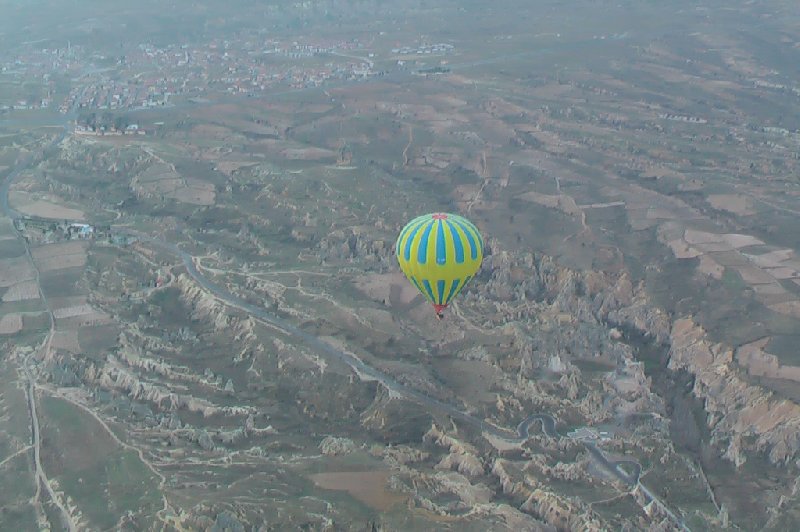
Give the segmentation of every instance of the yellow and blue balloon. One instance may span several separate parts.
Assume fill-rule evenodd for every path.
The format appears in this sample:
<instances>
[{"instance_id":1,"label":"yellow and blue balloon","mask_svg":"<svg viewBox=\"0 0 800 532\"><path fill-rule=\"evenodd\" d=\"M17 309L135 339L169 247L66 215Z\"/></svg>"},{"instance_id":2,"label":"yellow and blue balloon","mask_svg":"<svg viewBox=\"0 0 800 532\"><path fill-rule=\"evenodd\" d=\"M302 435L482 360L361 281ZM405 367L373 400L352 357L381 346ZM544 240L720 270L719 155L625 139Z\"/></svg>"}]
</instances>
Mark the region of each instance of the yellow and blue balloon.
<instances>
[{"instance_id":1,"label":"yellow and blue balloon","mask_svg":"<svg viewBox=\"0 0 800 532\"><path fill-rule=\"evenodd\" d=\"M442 312L479 270L484 252L484 242L477 228L465 218L454 214L444 213L433 213L417 217L409 222L401 231L396 243L396 253L401 270L409 280L433 306L438 317L442 318Z\"/></svg>"}]
</instances>

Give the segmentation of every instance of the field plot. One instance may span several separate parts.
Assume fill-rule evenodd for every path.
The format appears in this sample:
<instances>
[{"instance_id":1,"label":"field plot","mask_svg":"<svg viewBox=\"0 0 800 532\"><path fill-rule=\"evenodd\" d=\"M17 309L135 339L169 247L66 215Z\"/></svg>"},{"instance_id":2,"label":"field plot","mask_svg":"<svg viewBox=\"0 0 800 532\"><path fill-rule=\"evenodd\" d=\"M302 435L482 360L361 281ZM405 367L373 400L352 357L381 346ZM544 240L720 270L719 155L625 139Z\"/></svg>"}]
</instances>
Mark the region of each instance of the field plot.
<instances>
[{"instance_id":1,"label":"field plot","mask_svg":"<svg viewBox=\"0 0 800 532\"><path fill-rule=\"evenodd\" d=\"M35 280L29 280L11 285L2 297L2 302L7 302L22 301L40 298L38 285Z\"/></svg>"},{"instance_id":2,"label":"field plot","mask_svg":"<svg viewBox=\"0 0 800 532\"><path fill-rule=\"evenodd\" d=\"M104 359L107 352L116 346L118 341L120 327L116 324L110 324L93 327L82 327L78 329L78 343L81 349L88 357Z\"/></svg>"},{"instance_id":3,"label":"field plot","mask_svg":"<svg viewBox=\"0 0 800 532\"><path fill-rule=\"evenodd\" d=\"M60 490L70 497L81 517L81 521L86 528L107 529L116 527L121 516L129 512L134 516L142 528L148 528L161 504L157 478L139 458L135 452L124 448L97 420L78 407L63 399L46 397L41 400L42 422L42 462L51 478L58 481Z\"/></svg>"},{"instance_id":4,"label":"field plot","mask_svg":"<svg viewBox=\"0 0 800 532\"><path fill-rule=\"evenodd\" d=\"M80 241L67 241L39 246L32 249L33 258L37 261L63 257L76 254L85 254L89 243Z\"/></svg>"},{"instance_id":5,"label":"field plot","mask_svg":"<svg viewBox=\"0 0 800 532\"><path fill-rule=\"evenodd\" d=\"M81 293L78 287L84 274L84 267L77 268L68 268L55 270L44 273L41 277L40 282L42 290L47 298L74 297Z\"/></svg>"},{"instance_id":6,"label":"field plot","mask_svg":"<svg viewBox=\"0 0 800 532\"><path fill-rule=\"evenodd\" d=\"M17 238L16 231L14 227L11 219L4 217L0 219L0 238L4 239Z\"/></svg>"},{"instance_id":7,"label":"field plot","mask_svg":"<svg viewBox=\"0 0 800 532\"><path fill-rule=\"evenodd\" d=\"M9 201L10 205L21 213L36 217L47 218L55 220L76 220L81 221L85 220L85 212L75 208L71 208L58 203L58 198L39 199L33 194L26 192L13 190L9 196Z\"/></svg>"},{"instance_id":8,"label":"field plot","mask_svg":"<svg viewBox=\"0 0 800 532\"><path fill-rule=\"evenodd\" d=\"M70 352L76 354L81 352L81 347L78 340L78 331L74 329L69 330L58 330L53 333L51 343L52 349L62 349Z\"/></svg>"},{"instance_id":9,"label":"field plot","mask_svg":"<svg viewBox=\"0 0 800 532\"><path fill-rule=\"evenodd\" d=\"M708 196L708 201L710 205L716 209L723 210L742 216L748 216L756 213L753 207L753 201L746 196L731 194L713 194Z\"/></svg>"},{"instance_id":10,"label":"field plot","mask_svg":"<svg viewBox=\"0 0 800 532\"><path fill-rule=\"evenodd\" d=\"M165 163L159 157L159 162L155 163L140 174L131 180L131 186L137 193L146 197L160 197L171 198L183 203L194 205L213 205L215 198L215 188L213 184L193 177L186 177L177 171L174 165Z\"/></svg>"},{"instance_id":11,"label":"field plot","mask_svg":"<svg viewBox=\"0 0 800 532\"><path fill-rule=\"evenodd\" d=\"M778 313L795 318L800 318L800 297L792 290L787 290L780 281L800 278L800 262L792 249L773 249L764 253L746 253L744 249L764 247L764 241L751 235L726 233L714 233L688 228L684 230L682 224L671 222L661 226L660 239L668 245L677 259L699 258L697 269L701 273L726 282L749 287L761 303Z\"/></svg>"},{"instance_id":12,"label":"field plot","mask_svg":"<svg viewBox=\"0 0 800 532\"><path fill-rule=\"evenodd\" d=\"M86 242L75 241L44 245L33 249L32 254L39 270L42 273L58 270L81 267L86 264L87 257L86 252L88 245Z\"/></svg>"},{"instance_id":13,"label":"field plot","mask_svg":"<svg viewBox=\"0 0 800 532\"><path fill-rule=\"evenodd\" d=\"M97 325L107 323L110 318L106 313L95 308L87 302L86 296L75 295L77 296L59 297L55 297L51 302L54 318L59 321L59 326L67 328L76 328L91 325Z\"/></svg>"},{"instance_id":14,"label":"field plot","mask_svg":"<svg viewBox=\"0 0 800 532\"><path fill-rule=\"evenodd\" d=\"M59 308L53 311L54 317L57 319L61 319L92 314L95 310L88 304L80 304L82 305L77 305Z\"/></svg>"},{"instance_id":15,"label":"field plot","mask_svg":"<svg viewBox=\"0 0 800 532\"><path fill-rule=\"evenodd\" d=\"M174 199L180 202L195 205L205 206L214 204L215 200L215 188L213 184L204 182L196 179L185 179L185 185L167 193L166 196Z\"/></svg>"},{"instance_id":16,"label":"field plot","mask_svg":"<svg viewBox=\"0 0 800 532\"><path fill-rule=\"evenodd\" d=\"M24 281L35 279L35 272L24 255L16 258L0 260L0 288L15 285Z\"/></svg>"},{"instance_id":17,"label":"field plot","mask_svg":"<svg viewBox=\"0 0 800 532\"><path fill-rule=\"evenodd\" d=\"M31 501L36 491L31 467L32 450L30 446L31 436L27 402L23 388L18 385L17 369L10 361L8 357L0 357L0 522L3 528L9 530L37 530L35 512Z\"/></svg>"},{"instance_id":18,"label":"field plot","mask_svg":"<svg viewBox=\"0 0 800 532\"><path fill-rule=\"evenodd\" d=\"M13 258L18 257L24 254L25 250L21 240L14 236L0 236L0 259Z\"/></svg>"},{"instance_id":19,"label":"field plot","mask_svg":"<svg viewBox=\"0 0 800 532\"><path fill-rule=\"evenodd\" d=\"M291 160L320 160L331 159L337 156L335 152L321 148L283 148L280 153L284 157Z\"/></svg>"},{"instance_id":20,"label":"field plot","mask_svg":"<svg viewBox=\"0 0 800 532\"><path fill-rule=\"evenodd\" d=\"M323 489L345 491L359 501L379 511L385 511L395 505L404 501L408 497L401 494L393 493L387 489L387 482L391 472L387 471L366 471L364 472L334 472L313 474L310 478L316 486Z\"/></svg>"},{"instance_id":21,"label":"field plot","mask_svg":"<svg viewBox=\"0 0 800 532\"><path fill-rule=\"evenodd\" d=\"M23 327L23 318L21 314L15 314L6 314L0 317L0 335L10 335L19 332Z\"/></svg>"}]
</instances>

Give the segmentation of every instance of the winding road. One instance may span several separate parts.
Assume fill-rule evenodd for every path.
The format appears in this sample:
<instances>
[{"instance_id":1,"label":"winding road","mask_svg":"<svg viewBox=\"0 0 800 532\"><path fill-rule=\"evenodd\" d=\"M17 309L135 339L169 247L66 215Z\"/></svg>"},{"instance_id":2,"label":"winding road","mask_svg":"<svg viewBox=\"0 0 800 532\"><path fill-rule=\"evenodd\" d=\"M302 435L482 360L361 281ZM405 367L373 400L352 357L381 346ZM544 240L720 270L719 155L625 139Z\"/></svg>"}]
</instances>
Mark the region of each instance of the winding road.
<instances>
[{"instance_id":1,"label":"winding road","mask_svg":"<svg viewBox=\"0 0 800 532\"><path fill-rule=\"evenodd\" d=\"M537 422L541 422L543 433L550 438L561 438L556 428L556 421L550 414L536 413L529 416L519 423L515 431L500 427L470 414L449 403L445 402L399 382L387 374L366 363L355 355L339 349L268 311L261 307L255 306L232 294L210 280L198 269L193 256L179 248L176 244L166 242L135 231L124 229L122 233L135 237L176 255L181 259L189 274L198 285L226 305L239 309L267 324L303 341L306 345L331 358L347 364L363 380L371 380L379 382L388 390L428 408L439 411L469 424L484 433L513 444L524 443L530 436L530 430ZM583 445L604 470L627 486L632 487L640 485L641 465L632 460L612 461L593 442L583 441ZM633 472L628 472L621 466L628 466Z\"/></svg>"},{"instance_id":2,"label":"winding road","mask_svg":"<svg viewBox=\"0 0 800 532\"><path fill-rule=\"evenodd\" d=\"M180 249L177 245L159 240L137 232L125 229L123 233L137 238L179 256L190 275L199 286L225 304L243 311L263 322L300 340L308 346L332 359L345 363L363 380L379 382L388 390L420 404L442 412L454 418L467 422L480 430L509 442L520 443L528 439L530 426L541 420L547 436L558 437L555 427L555 420L549 414L535 414L527 418L518 425L516 432L502 428L478 418L461 410L455 406L423 393L402 383L385 373L369 365L353 354L337 348L261 307L255 306L232 294L210 280L197 268L193 256Z\"/></svg>"},{"instance_id":3,"label":"winding road","mask_svg":"<svg viewBox=\"0 0 800 532\"><path fill-rule=\"evenodd\" d=\"M36 352L32 352L22 360L21 369L26 381L26 395L31 423L31 447L33 451L34 475L36 490L32 503L37 509L37 513L41 513L40 500L40 492L43 487L52 502L59 511L63 528L71 532L78 531L78 526L68 508L56 494L41 463L41 431L36 402L37 382L36 377L31 368L31 360ZM21 214L9 205L9 190L15 179L35 162L36 158L33 154L27 154L17 160L14 167L6 176L0 184L0 207L5 215L13 222L15 218ZM54 315L40 283L40 273L31 253L30 247L21 234L14 232L25 248L25 255L35 274L36 283L39 294L49 318L50 328L46 338L39 351L47 354L56 326ZM63 131L42 149L40 153L45 153L46 149L59 143L70 133L70 121L75 115L74 109L63 117L63 121L60 125Z\"/></svg>"},{"instance_id":4,"label":"winding road","mask_svg":"<svg viewBox=\"0 0 800 532\"><path fill-rule=\"evenodd\" d=\"M36 492L33 499L33 504L37 509L37 513L41 511L39 499L42 487L46 491L50 499L60 513L63 527L70 532L75 532L78 528L67 507L56 494L41 463L41 432L36 400L37 380L31 368L31 361L35 351L25 357L21 365L22 372L26 381L26 395L31 423L31 447L33 451L34 475L36 486ZM35 272L38 291L49 317L50 327L45 340L38 351L45 354L49 351L52 338L55 331L55 320L52 310L39 282L40 275L27 242L18 235L24 246L26 258ZM13 179L31 163L29 158L5 179L1 191L3 195L2 200L3 211L11 218L14 212L8 205L8 189Z\"/></svg>"}]
</instances>

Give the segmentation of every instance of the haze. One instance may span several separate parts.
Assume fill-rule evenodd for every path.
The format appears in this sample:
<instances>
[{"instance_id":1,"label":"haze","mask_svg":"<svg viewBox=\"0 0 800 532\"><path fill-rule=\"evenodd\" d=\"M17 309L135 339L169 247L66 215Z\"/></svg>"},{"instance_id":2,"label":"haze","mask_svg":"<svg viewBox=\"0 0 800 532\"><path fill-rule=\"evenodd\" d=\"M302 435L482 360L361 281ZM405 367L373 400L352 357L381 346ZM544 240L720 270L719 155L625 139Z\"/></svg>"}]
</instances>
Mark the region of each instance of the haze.
<instances>
[{"instance_id":1,"label":"haze","mask_svg":"<svg viewBox=\"0 0 800 532\"><path fill-rule=\"evenodd\" d=\"M798 183L800 23L796 2L408 1L209 2L0 1L0 525L1 530L795 530L800 522L797 461L800 456L800 187ZM486 242L481 269L438 319L431 306L400 270L394 244L407 222L426 213L455 213L473 222Z\"/></svg>"}]
</instances>

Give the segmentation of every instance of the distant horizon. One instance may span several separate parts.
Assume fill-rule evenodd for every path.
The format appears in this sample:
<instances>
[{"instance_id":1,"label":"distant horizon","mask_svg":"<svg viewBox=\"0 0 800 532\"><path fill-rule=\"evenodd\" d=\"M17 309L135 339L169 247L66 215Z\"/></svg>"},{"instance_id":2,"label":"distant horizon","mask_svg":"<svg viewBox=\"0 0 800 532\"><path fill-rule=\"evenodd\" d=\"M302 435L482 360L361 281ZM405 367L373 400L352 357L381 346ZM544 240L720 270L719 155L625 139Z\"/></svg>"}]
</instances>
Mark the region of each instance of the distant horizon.
<instances>
[{"instance_id":1,"label":"distant horizon","mask_svg":"<svg viewBox=\"0 0 800 532\"><path fill-rule=\"evenodd\" d=\"M798 529L800 382L800 117L797 112L800 17L795 1L741 2L447 1L176 2L0 1L0 354L0 497L0 529L261 530L482 530Z\"/></svg>"}]
</instances>

